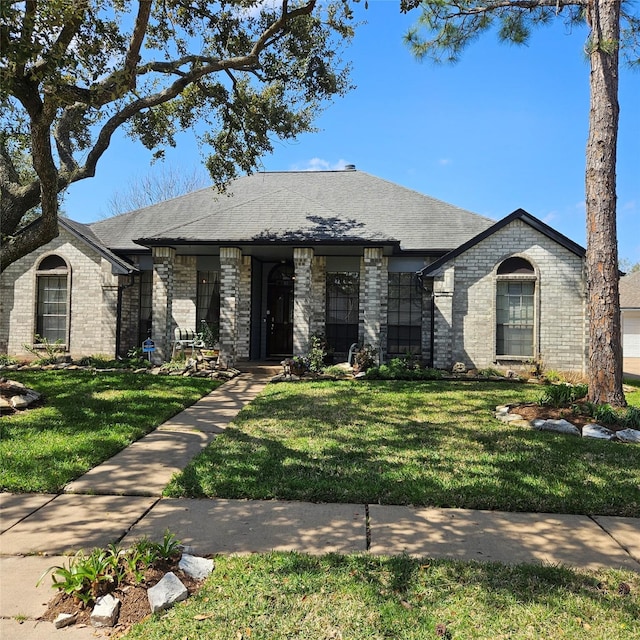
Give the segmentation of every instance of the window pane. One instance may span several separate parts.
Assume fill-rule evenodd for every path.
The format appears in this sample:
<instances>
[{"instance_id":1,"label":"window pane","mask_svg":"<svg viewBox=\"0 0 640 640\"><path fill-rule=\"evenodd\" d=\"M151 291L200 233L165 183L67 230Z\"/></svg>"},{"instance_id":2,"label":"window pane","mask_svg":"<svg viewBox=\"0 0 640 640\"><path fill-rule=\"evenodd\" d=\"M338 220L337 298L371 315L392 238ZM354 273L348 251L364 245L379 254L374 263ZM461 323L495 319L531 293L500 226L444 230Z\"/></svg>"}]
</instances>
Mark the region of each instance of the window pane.
<instances>
[{"instance_id":1,"label":"window pane","mask_svg":"<svg viewBox=\"0 0 640 640\"><path fill-rule=\"evenodd\" d=\"M392 355L403 355L407 353L421 354L422 300L422 288L417 286L415 280L415 273L389 273L388 285L387 336L387 354Z\"/></svg>"},{"instance_id":2,"label":"window pane","mask_svg":"<svg viewBox=\"0 0 640 640\"><path fill-rule=\"evenodd\" d=\"M197 325L196 330L199 331L201 322L204 320L211 328L219 326L220 312L220 275L218 271L198 271L197 296L196 321Z\"/></svg>"},{"instance_id":3,"label":"window pane","mask_svg":"<svg viewBox=\"0 0 640 640\"><path fill-rule=\"evenodd\" d=\"M534 314L534 300L535 282L529 280L523 281L503 281L498 281L496 300L496 351L498 356L510 356L533 357Z\"/></svg>"},{"instance_id":4,"label":"window pane","mask_svg":"<svg viewBox=\"0 0 640 640\"><path fill-rule=\"evenodd\" d=\"M325 329L327 342L335 352L343 354L347 353L351 344L358 341L359 307L359 274L355 272L331 272L326 274L326 301L325 318L326 324Z\"/></svg>"},{"instance_id":5,"label":"window pane","mask_svg":"<svg viewBox=\"0 0 640 640\"><path fill-rule=\"evenodd\" d=\"M59 341L66 344L67 336L67 276L62 274L57 276L38 276L38 294L36 331L38 335L50 342Z\"/></svg>"}]
</instances>

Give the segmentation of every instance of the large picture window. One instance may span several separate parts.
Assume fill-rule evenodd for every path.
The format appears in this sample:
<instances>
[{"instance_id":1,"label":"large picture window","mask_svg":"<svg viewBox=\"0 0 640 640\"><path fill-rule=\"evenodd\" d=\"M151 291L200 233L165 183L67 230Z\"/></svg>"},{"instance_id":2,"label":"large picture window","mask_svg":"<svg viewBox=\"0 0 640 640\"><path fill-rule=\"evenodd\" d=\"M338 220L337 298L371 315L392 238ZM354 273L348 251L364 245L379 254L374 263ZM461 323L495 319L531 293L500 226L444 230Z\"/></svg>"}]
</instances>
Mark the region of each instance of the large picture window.
<instances>
[{"instance_id":1,"label":"large picture window","mask_svg":"<svg viewBox=\"0 0 640 640\"><path fill-rule=\"evenodd\" d=\"M389 273L388 281L387 352L388 356L395 356L421 353L422 335L422 288L417 285L415 273Z\"/></svg>"},{"instance_id":2,"label":"large picture window","mask_svg":"<svg viewBox=\"0 0 640 640\"><path fill-rule=\"evenodd\" d=\"M205 322L216 338L219 332L220 310L220 276L219 271L198 271L196 317L196 331L201 331L201 322Z\"/></svg>"},{"instance_id":3,"label":"large picture window","mask_svg":"<svg viewBox=\"0 0 640 640\"><path fill-rule=\"evenodd\" d=\"M143 341L151 337L152 329L152 314L153 308L152 304L153 292L153 271L149 270L141 272L139 285L140 289L139 296L139 327L138 344L142 344Z\"/></svg>"},{"instance_id":4,"label":"large picture window","mask_svg":"<svg viewBox=\"0 0 640 640\"><path fill-rule=\"evenodd\" d=\"M534 356L535 296L535 273L531 264L521 258L510 258L502 263L498 269L498 278L496 294L496 356L505 357L529 358Z\"/></svg>"},{"instance_id":5,"label":"large picture window","mask_svg":"<svg viewBox=\"0 0 640 640\"><path fill-rule=\"evenodd\" d=\"M358 342L359 312L359 272L329 272L326 277L326 339L328 344L336 353L345 354L349 351L351 344Z\"/></svg>"},{"instance_id":6,"label":"large picture window","mask_svg":"<svg viewBox=\"0 0 640 640\"><path fill-rule=\"evenodd\" d=\"M40 339L45 340L51 343L56 342L67 345L69 320L68 281L68 266L64 259L56 255L50 255L41 262L37 271L37 306L36 333Z\"/></svg>"}]
</instances>

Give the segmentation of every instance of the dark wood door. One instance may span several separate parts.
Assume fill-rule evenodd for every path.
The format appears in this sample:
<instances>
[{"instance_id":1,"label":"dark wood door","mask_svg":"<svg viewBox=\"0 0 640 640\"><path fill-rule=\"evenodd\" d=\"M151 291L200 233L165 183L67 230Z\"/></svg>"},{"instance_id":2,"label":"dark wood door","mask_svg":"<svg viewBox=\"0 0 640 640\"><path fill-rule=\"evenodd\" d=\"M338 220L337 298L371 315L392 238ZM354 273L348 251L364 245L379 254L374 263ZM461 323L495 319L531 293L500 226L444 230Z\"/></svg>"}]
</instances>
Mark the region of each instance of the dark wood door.
<instances>
[{"instance_id":1,"label":"dark wood door","mask_svg":"<svg viewBox=\"0 0 640 640\"><path fill-rule=\"evenodd\" d=\"M274 268L269 276L267 302L267 357L274 357L289 356L293 355L293 304L294 300L293 281L293 265L283 264Z\"/></svg>"}]
</instances>

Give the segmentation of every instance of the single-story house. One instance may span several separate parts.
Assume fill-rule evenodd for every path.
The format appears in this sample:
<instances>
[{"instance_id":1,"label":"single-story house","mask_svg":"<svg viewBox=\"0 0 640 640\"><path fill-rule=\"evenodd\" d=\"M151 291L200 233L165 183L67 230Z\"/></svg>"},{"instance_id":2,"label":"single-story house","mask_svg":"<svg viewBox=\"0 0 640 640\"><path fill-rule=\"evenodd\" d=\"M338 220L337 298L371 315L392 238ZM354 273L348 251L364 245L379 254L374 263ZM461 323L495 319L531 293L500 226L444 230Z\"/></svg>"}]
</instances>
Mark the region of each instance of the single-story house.
<instances>
[{"instance_id":1,"label":"single-story house","mask_svg":"<svg viewBox=\"0 0 640 640\"><path fill-rule=\"evenodd\" d=\"M1 275L0 352L25 356L23 345L39 344L36 334L50 341L59 340L73 357L91 354L123 355L150 336L155 344L154 359L170 359L175 329L199 329L204 321L218 333L223 363L275 359L308 352L311 336L322 334L338 358L345 358L352 343L372 345L382 360L411 353L430 366L449 369L456 361L477 368L539 360L552 369L584 370L587 350L585 304L584 249L521 208L497 222L347 166L342 171L257 173L233 181L226 196L207 189L87 225L61 218L59 237L11 265Z\"/></svg>"},{"instance_id":2,"label":"single-story house","mask_svg":"<svg viewBox=\"0 0 640 640\"><path fill-rule=\"evenodd\" d=\"M619 284L622 325L622 332L623 354L624 358L640 358L640 271L634 271L622 277Z\"/></svg>"}]
</instances>

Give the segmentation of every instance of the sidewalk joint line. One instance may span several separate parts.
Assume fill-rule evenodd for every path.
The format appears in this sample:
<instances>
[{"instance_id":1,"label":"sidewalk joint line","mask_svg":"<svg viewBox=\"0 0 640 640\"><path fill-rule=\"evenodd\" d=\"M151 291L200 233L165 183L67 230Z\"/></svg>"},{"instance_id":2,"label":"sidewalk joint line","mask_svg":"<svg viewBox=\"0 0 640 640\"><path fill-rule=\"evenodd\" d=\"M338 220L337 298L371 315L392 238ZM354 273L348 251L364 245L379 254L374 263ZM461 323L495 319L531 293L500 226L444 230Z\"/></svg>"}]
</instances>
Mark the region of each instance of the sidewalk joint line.
<instances>
[{"instance_id":1,"label":"sidewalk joint line","mask_svg":"<svg viewBox=\"0 0 640 640\"><path fill-rule=\"evenodd\" d=\"M365 526L366 548L366 552L370 551L371 543L371 534L370 519L369 504L366 502L364 506L365 510Z\"/></svg>"},{"instance_id":2,"label":"sidewalk joint line","mask_svg":"<svg viewBox=\"0 0 640 640\"><path fill-rule=\"evenodd\" d=\"M635 562L640 566L640 559L636 558L627 547L622 544L602 525L591 515L586 516L591 520L607 535L612 539L615 544L619 547Z\"/></svg>"},{"instance_id":3,"label":"sidewalk joint line","mask_svg":"<svg viewBox=\"0 0 640 640\"><path fill-rule=\"evenodd\" d=\"M50 500L31 511L26 515L19 520L14 523L6 529L0 531L0 535L1 535L9 531L16 526L52 502L59 496L64 494L64 492L55 494Z\"/></svg>"},{"instance_id":4,"label":"sidewalk joint line","mask_svg":"<svg viewBox=\"0 0 640 640\"><path fill-rule=\"evenodd\" d=\"M158 497L127 529L115 542L118 544L125 538L138 523L149 514L152 509L161 501L162 497Z\"/></svg>"}]
</instances>

